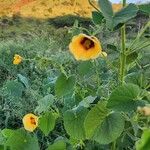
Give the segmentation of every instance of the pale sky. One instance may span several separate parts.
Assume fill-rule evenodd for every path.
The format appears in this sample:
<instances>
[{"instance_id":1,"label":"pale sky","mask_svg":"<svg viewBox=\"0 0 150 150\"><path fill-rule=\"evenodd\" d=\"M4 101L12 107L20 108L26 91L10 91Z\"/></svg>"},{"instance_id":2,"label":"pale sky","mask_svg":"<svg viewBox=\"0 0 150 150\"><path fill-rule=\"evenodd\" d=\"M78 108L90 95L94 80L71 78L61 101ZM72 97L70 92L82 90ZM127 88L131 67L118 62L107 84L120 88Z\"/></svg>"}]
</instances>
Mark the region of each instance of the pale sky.
<instances>
[{"instance_id":1,"label":"pale sky","mask_svg":"<svg viewBox=\"0 0 150 150\"><path fill-rule=\"evenodd\" d=\"M127 0L128 3L140 3L138 2L143 3L150 2L150 0ZM114 3L118 3L122 1L120 0L109 0Z\"/></svg>"}]
</instances>

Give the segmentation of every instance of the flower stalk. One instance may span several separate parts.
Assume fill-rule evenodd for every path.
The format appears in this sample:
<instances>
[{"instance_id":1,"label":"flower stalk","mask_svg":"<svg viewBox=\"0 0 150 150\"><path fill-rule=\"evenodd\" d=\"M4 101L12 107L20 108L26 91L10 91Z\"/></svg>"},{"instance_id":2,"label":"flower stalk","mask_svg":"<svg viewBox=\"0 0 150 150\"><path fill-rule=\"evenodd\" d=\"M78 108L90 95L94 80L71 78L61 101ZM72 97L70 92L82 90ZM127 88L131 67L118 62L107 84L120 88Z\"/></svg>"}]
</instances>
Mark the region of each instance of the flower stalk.
<instances>
[{"instance_id":1,"label":"flower stalk","mask_svg":"<svg viewBox=\"0 0 150 150\"><path fill-rule=\"evenodd\" d=\"M125 46L126 40L126 33L125 26L124 24L121 28L121 46L120 61L120 70L119 75L121 84L123 84L124 80L124 78L126 70L126 44ZM126 0L123 0L123 7L127 6L126 5Z\"/></svg>"}]
</instances>

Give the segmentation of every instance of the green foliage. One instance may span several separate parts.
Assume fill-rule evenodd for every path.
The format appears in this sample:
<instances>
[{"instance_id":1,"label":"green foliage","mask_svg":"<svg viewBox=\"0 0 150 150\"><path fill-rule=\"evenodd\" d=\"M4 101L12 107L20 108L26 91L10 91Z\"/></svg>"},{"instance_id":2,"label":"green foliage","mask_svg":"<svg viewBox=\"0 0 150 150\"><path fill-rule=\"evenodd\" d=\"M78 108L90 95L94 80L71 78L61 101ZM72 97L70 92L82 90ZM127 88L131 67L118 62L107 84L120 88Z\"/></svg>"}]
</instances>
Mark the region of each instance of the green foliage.
<instances>
[{"instance_id":1,"label":"green foliage","mask_svg":"<svg viewBox=\"0 0 150 150\"><path fill-rule=\"evenodd\" d=\"M39 114L43 112L47 112L53 104L54 100L54 96L52 94L48 94L50 95L47 95L43 98L38 101L38 105L35 110L35 111L39 113Z\"/></svg>"},{"instance_id":2,"label":"green foliage","mask_svg":"<svg viewBox=\"0 0 150 150\"><path fill-rule=\"evenodd\" d=\"M126 7L115 13L113 12L112 5L109 0L99 0L99 2L100 8L106 20L107 27L110 29L112 29L116 27L117 25L125 23L132 18L134 18L135 17L137 12L138 12L138 9L136 5L132 4L127 5Z\"/></svg>"},{"instance_id":3,"label":"green foliage","mask_svg":"<svg viewBox=\"0 0 150 150\"><path fill-rule=\"evenodd\" d=\"M17 129L19 130L14 131L12 135L8 138L6 142L6 146L10 147L11 150L21 150L19 149L26 150L38 150L40 149L38 143L37 138L35 136L31 136L30 134L26 132L22 129Z\"/></svg>"},{"instance_id":4,"label":"green foliage","mask_svg":"<svg viewBox=\"0 0 150 150\"><path fill-rule=\"evenodd\" d=\"M138 53L136 52L132 53L131 54L127 56L126 61L127 64L129 64L133 62L135 62L135 61L138 57Z\"/></svg>"},{"instance_id":5,"label":"green foliage","mask_svg":"<svg viewBox=\"0 0 150 150\"><path fill-rule=\"evenodd\" d=\"M63 74L61 74L58 78L56 82L55 88L55 92L58 97L64 96L70 93L72 93L75 85L75 78L76 77L72 76L68 78Z\"/></svg>"},{"instance_id":6,"label":"green foliage","mask_svg":"<svg viewBox=\"0 0 150 150\"><path fill-rule=\"evenodd\" d=\"M86 135L89 140L91 138L101 144L108 144L117 139L123 131L124 129L124 118L118 113L110 113L108 109L106 108L105 103L100 103L98 104L90 110L85 120L84 126L85 124Z\"/></svg>"},{"instance_id":7,"label":"green foliage","mask_svg":"<svg viewBox=\"0 0 150 150\"><path fill-rule=\"evenodd\" d=\"M12 81L7 81L6 86L5 84L5 88L9 95L13 96L14 97L21 97L22 95L22 93L24 89L23 85L19 82L18 81L10 80Z\"/></svg>"},{"instance_id":8,"label":"green foliage","mask_svg":"<svg viewBox=\"0 0 150 150\"><path fill-rule=\"evenodd\" d=\"M146 3L148 4L142 4L138 6L140 11L141 11L149 15L150 13L150 3Z\"/></svg>"},{"instance_id":9,"label":"green foliage","mask_svg":"<svg viewBox=\"0 0 150 150\"><path fill-rule=\"evenodd\" d=\"M111 2L108 0L104 0L106 1L102 0L97 1L99 2L100 10L101 10L103 14L105 19L106 19L107 26L110 28L112 28L113 20L114 12L113 11Z\"/></svg>"},{"instance_id":10,"label":"green foliage","mask_svg":"<svg viewBox=\"0 0 150 150\"><path fill-rule=\"evenodd\" d=\"M52 131L54 129L56 120L58 116L56 116L58 115L52 112L46 112L46 113L42 115L39 119L39 127L43 132L46 136L51 132L49 131Z\"/></svg>"},{"instance_id":11,"label":"green foliage","mask_svg":"<svg viewBox=\"0 0 150 150\"><path fill-rule=\"evenodd\" d=\"M89 61L84 61L86 62L81 62L78 66L78 72L80 76L84 76L90 74L92 72L92 68L93 64Z\"/></svg>"},{"instance_id":12,"label":"green foliage","mask_svg":"<svg viewBox=\"0 0 150 150\"><path fill-rule=\"evenodd\" d=\"M79 106L88 107L86 108L90 107L90 104L94 102L96 98L97 97L87 96L89 97L85 97L79 104Z\"/></svg>"},{"instance_id":13,"label":"green foliage","mask_svg":"<svg viewBox=\"0 0 150 150\"><path fill-rule=\"evenodd\" d=\"M5 130L4 128L1 132L2 134L5 138L9 138L14 132L13 130L5 128Z\"/></svg>"},{"instance_id":14,"label":"green foliage","mask_svg":"<svg viewBox=\"0 0 150 150\"><path fill-rule=\"evenodd\" d=\"M105 118L102 122L100 126L97 128L93 137L94 140L101 144L108 144L114 141L120 136L124 129L124 118L118 113L112 113L105 117Z\"/></svg>"},{"instance_id":15,"label":"green foliage","mask_svg":"<svg viewBox=\"0 0 150 150\"><path fill-rule=\"evenodd\" d=\"M113 27L114 27L121 23L125 23L129 20L135 17L137 12L138 12L138 10L137 6L133 4L130 4L128 5L124 8L119 11L120 12L115 13L114 17L112 18L114 18L113 21Z\"/></svg>"},{"instance_id":16,"label":"green foliage","mask_svg":"<svg viewBox=\"0 0 150 150\"><path fill-rule=\"evenodd\" d=\"M77 139L81 140L85 139L85 135L84 122L86 116L88 112L88 110L86 108L82 107L77 107L79 108L75 108L71 110L66 111L64 114L64 125L67 132L73 139Z\"/></svg>"},{"instance_id":17,"label":"green foliage","mask_svg":"<svg viewBox=\"0 0 150 150\"><path fill-rule=\"evenodd\" d=\"M107 106L112 109L114 110L121 111L129 112L134 111L137 109L138 105L140 105L139 101L138 101L140 98L141 89L136 85L128 83L129 84L125 84L118 87L114 90L110 96L110 97L108 101L108 105Z\"/></svg>"},{"instance_id":18,"label":"green foliage","mask_svg":"<svg viewBox=\"0 0 150 150\"><path fill-rule=\"evenodd\" d=\"M103 14L102 16L101 12L93 11L92 14L92 18L94 23L100 25L101 24L103 19Z\"/></svg>"},{"instance_id":19,"label":"green foliage","mask_svg":"<svg viewBox=\"0 0 150 150\"><path fill-rule=\"evenodd\" d=\"M84 124L86 133L86 136L87 138L91 138L94 134L96 130L101 124L105 118L108 114L108 111L105 105L106 104L100 103L98 104L91 109L86 117Z\"/></svg>"},{"instance_id":20,"label":"green foliage","mask_svg":"<svg viewBox=\"0 0 150 150\"><path fill-rule=\"evenodd\" d=\"M136 143L136 150L148 150L150 146L150 130L149 129L145 129L143 132L143 133L140 140Z\"/></svg>"},{"instance_id":21,"label":"green foliage","mask_svg":"<svg viewBox=\"0 0 150 150\"><path fill-rule=\"evenodd\" d=\"M129 74L125 77L125 80L126 82L135 84L142 88L145 88L147 86L148 82L148 78L146 74L146 72L139 71L137 72L133 72Z\"/></svg>"},{"instance_id":22,"label":"green foliage","mask_svg":"<svg viewBox=\"0 0 150 150\"><path fill-rule=\"evenodd\" d=\"M66 150L66 144L64 140L59 139L57 140L51 145L49 145L47 150Z\"/></svg>"},{"instance_id":23,"label":"green foliage","mask_svg":"<svg viewBox=\"0 0 150 150\"><path fill-rule=\"evenodd\" d=\"M28 79L20 74L18 74L18 78L21 83L23 83L26 88L30 88L29 87Z\"/></svg>"}]
</instances>

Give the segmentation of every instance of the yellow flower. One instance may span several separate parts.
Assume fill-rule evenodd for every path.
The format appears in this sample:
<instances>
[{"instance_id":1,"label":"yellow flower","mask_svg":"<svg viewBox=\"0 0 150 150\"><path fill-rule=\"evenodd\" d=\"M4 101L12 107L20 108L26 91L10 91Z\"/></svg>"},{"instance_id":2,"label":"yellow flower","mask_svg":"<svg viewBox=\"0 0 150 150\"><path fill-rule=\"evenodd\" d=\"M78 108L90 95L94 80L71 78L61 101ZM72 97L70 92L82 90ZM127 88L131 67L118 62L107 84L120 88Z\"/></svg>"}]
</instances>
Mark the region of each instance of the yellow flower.
<instances>
[{"instance_id":1,"label":"yellow flower","mask_svg":"<svg viewBox=\"0 0 150 150\"><path fill-rule=\"evenodd\" d=\"M106 52L102 52L101 55L101 57L105 58L106 56L107 58L107 53Z\"/></svg>"},{"instance_id":2,"label":"yellow flower","mask_svg":"<svg viewBox=\"0 0 150 150\"><path fill-rule=\"evenodd\" d=\"M15 54L13 62L14 65L17 65L21 63L23 59L20 55L16 54Z\"/></svg>"},{"instance_id":3,"label":"yellow flower","mask_svg":"<svg viewBox=\"0 0 150 150\"><path fill-rule=\"evenodd\" d=\"M101 44L100 42L96 37L92 36L88 36L84 34L80 34L78 35L73 37L73 38L70 44L69 45L69 49L70 51L74 56L76 60L82 60L84 61L97 58L101 53L102 51Z\"/></svg>"},{"instance_id":4,"label":"yellow flower","mask_svg":"<svg viewBox=\"0 0 150 150\"><path fill-rule=\"evenodd\" d=\"M30 114L26 114L23 118L23 124L25 129L31 132L32 132L37 128L38 124L38 117L33 114L29 113Z\"/></svg>"}]
</instances>

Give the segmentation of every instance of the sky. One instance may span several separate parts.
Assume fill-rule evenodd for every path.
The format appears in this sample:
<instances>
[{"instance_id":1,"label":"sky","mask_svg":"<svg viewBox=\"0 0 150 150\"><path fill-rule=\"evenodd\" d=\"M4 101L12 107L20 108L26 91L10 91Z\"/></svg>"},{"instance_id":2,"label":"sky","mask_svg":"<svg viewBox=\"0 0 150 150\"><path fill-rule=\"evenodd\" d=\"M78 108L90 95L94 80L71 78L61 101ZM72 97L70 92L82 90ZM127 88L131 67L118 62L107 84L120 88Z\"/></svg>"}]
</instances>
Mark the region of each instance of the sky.
<instances>
[{"instance_id":1,"label":"sky","mask_svg":"<svg viewBox=\"0 0 150 150\"><path fill-rule=\"evenodd\" d=\"M136 3L140 2L141 3L150 2L150 0L127 0L128 3ZM114 3L118 3L122 1L120 0L109 0Z\"/></svg>"}]
</instances>

